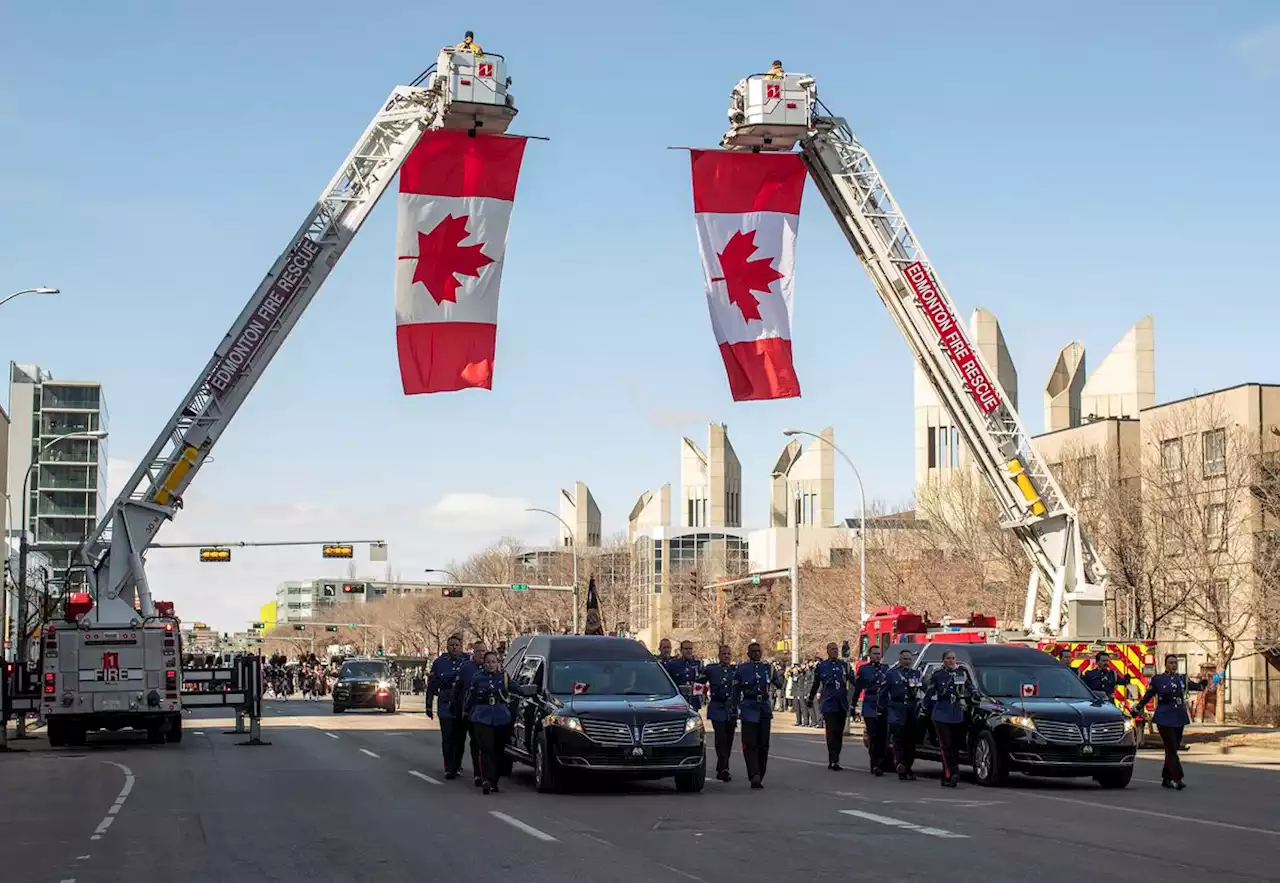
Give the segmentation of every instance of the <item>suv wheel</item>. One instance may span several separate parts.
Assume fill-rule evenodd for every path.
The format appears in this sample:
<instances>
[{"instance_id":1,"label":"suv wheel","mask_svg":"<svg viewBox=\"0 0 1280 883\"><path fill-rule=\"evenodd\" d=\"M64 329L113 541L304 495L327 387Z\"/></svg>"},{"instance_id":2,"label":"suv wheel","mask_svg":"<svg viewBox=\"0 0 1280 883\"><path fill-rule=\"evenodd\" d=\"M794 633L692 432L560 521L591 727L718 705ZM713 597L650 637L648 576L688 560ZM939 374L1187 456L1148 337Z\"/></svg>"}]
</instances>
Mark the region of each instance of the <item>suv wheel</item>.
<instances>
[{"instance_id":1,"label":"suv wheel","mask_svg":"<svg viewBox=\"0 0 1280 883\"><path fill-rule=\"evenodd\" d=\"M558 793L562 787L560 774L553 750L548 744L544 733L540 733L535 741L533 757L533 765L535 788L540 793Z\"/></svg>"},{"instance_id":2,"label":"suv wheel","mask_svg":"<svg viewBox=\"0 0 1280 883\"><path fill-rule=\"evenodd\" d=\"M1008 766L1007 759L997 744L993 734L989 730L985 730L976 737L973 748L973 763L976 780L981 786L992 787L1004 784L1008 776Z\"/></svg>"},{"instance_id":3,"label":"suv wheel","mask_svg":"<svg viewBox=\"0 0 1280 883\"><path fill-rule=\"evenodd\" d=\"M1121 770L1110 770L1100 773L1094 777L1100 786L1105 789L1122 789L1127 787L1131 780L1133 773L1132 767Z\"/></svg>"},{"instance_id":4,"label":"suv wheel","mask_svg":"<svg viewBox=\"0 0 1280 883\"><path fill-rule=\"evenodd\" d=\"M699 765L691 772L675 774L675 784L677 791L684 793L697 793L702 791L706 780L706 760L705 755Z\"/></svg>"}]
</instances>

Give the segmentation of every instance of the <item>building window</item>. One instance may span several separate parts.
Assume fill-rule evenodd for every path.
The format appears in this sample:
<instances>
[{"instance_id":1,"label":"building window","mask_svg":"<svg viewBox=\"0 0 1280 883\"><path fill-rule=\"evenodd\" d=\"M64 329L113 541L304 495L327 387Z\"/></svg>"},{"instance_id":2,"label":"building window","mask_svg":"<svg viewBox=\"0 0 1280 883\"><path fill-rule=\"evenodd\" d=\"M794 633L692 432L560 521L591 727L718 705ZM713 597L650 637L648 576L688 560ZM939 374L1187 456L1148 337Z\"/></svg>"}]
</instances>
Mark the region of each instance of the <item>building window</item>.
<instances>
[{"instance_id":1,"label":"building window","mask_svg":"<svg viewBox=\"0 0 1280 883\"><path fill-rule=\"evenodd\" d=\"M938 440L937 435L933 427L926 428L928 454L927 455L927 464L928 468L937 468L939 464L938 461L938 448L937 444Z\"/></svg>"},{"instance_id":2,"label":"building window","mask_svg":"<svg viewBox=\"0 0 1280 883\"><path fill-rule=\"evenodd\" d=\"M1091 498L1097 493L1097 456L1090 456L1081 459L1079 463L1080 483L1080 493L1082 498Z\"/></svg>"},{"instance_id":3,"label":"building window","mask_svg":"<svg viewBox=\"0 0 1280 883\"><path fill-rule=\"evenodd\" d=\"M1182 481L1183 474L1182 441L1179 437L1163 441L1160 448L1161 468L1165 480L1174 483Z\"/></svg>"},{"instance_id":4,"label":"building window","mask_svg":"<svg viewBox=\"0 0 1280 883\"><path fill-rule=\"evenodd\" d=\"M1204 478L1222 476L1226 474L1226 446L1225 429L1220 428L1202 433L1203 460Z\"/></svg>"},{"instance_id":5,"label":"building window","mask_svg":"<svg viewBox=\"0 0 1280 883\"><path fill-rule=\"evenodd\" d=\"M1217 551L1223 549L1226 544L1226 514L1227 506L1223 503L1215 503L1208 506L1205 511L1205 530L1206 546L1209 551Z\"/></svg>"},{"instance_id":6,"label":"building window","mask_svg":"<svg viewBox=\"0 0 1280 883\"><path fill-rule=\"evenodd\" d=\"M951 443L950 447L951 455L951 467L959 467L960 463L959 450L960 452L960 444L958 427L950 427Z\"/></svg>"}]
</instances>

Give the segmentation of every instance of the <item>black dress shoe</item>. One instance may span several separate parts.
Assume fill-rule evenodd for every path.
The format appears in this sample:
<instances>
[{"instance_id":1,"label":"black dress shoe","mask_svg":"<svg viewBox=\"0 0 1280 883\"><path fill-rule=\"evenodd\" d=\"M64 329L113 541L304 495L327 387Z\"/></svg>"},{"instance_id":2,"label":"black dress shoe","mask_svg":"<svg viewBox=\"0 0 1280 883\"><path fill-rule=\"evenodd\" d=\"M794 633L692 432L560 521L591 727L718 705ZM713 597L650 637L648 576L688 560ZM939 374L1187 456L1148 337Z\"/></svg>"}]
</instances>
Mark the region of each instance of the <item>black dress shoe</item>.
<instances>
[{"instance_id":1,"label":"black dress shoe","mask_svg":"<svg viewBox=\"0 0 1280 883\"><path fill-rule=\"evenodd\" d=\"M444 776L446 780L455 780L458 776L455 771L447 771Z\"/></svg>"}]
</instances>

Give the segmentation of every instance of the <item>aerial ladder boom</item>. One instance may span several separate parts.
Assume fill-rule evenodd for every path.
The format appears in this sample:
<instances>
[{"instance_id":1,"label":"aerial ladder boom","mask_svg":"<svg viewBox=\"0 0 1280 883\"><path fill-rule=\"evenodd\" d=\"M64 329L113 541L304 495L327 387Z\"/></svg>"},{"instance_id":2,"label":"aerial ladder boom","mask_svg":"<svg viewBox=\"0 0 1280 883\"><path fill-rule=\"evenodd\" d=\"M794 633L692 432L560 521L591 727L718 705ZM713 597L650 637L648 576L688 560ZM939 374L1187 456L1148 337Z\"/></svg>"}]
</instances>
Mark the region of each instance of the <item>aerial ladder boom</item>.
<instances>
[{"instance_id":1,"label":"aerial ladder boom","mask_svg":"<svg viewBox=\"0 0 1280 883\"><path fill-rule=\"evenodd\" d=\"M435 64L410 85L395 87L245 306L203 370L104 517L79 549L78 566L88 571L96 603L89 617L100 623L127 623L156 614L145 574L144 553L163 523L181 509L183 494L295 325L422 135L428 129L449 128L503 134L516 112L509 94L504 59L499 55L478 56L446 47Z\"/></svg>"},{"instance_id":2,"label":"aerial ladder boom","mask_svg":"<svg viewBox=\"0 0 1280 883\"><path fill-rule=\"evenodd\" d=\"M1024 628L1031 630L1042 579L1050 587L1050 607L1045 626L1052 635L1064 631L1064 603L1071 602L1074 619L1069 627L1082 638L1102 635L1105 569L1082 534L1079 519L981 353L970 340L947 291L867 151L843 119L829 115L818 100L814 80L806 75L789 73L780 78L757 75L741 81L731 94L730 127L721 144L729 150L786 151L798 144L803 162L912 352L955 424L1001 509L1002 526L1015 533L1032 564L1024 615Z\"/></svg>"}]
</instances>

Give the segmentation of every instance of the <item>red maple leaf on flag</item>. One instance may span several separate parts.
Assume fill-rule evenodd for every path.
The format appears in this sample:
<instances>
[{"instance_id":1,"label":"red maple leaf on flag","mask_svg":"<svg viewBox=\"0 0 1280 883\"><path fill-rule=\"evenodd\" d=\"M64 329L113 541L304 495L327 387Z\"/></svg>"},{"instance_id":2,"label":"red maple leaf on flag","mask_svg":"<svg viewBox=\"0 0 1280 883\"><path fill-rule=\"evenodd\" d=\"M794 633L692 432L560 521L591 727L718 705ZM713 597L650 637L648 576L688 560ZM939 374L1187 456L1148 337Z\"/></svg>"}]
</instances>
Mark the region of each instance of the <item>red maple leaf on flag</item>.
<instances>
[{"instance_id":1,"label":"red maple leaf on flag","mask_svg":"<svg viewBox=\"0 0 1280 883\"><path fill-rule=\"evenodd\" d=\"M471 234L467 228L469 216L464 215L456 217L450 214L428 233L418 232L418 256L411 283L422 283L438 305L446 301L457 303L456 292L462 281L457 276L478 277L481 269L494 261L481 251L485 243L463 246L459 244Z\"/></svg>"},{"instance_id":2,"label":"red maple leaf on flag","mask_svg":"<svg viewBox=\"0 0 1280 883\"><path fill-rule=\"evenodd\" d=\"M581 682L575 682L572 687L572 695L576 696L579 695L586 694L590 687L589 683Z\"/></svg>"},{"instance_id":3,"label":"red maple leaf on flag","mask_svg":"<svg viewBox=\"0 0 1280 883\"><path fill-rule=\"evenodd\" d=\"M714 278L712 282L724 281L726 285L728 300L739 308L745 321L760 320L759 302L752 292L768 293L773 282L782 279L784 275L772 267L773 258L763 257L752 260L751 256L757 251L758 247L755 242L755 231L745 232L739 231L734 233L718 256L723 276Z\"/></svg>"}]
</instances>

